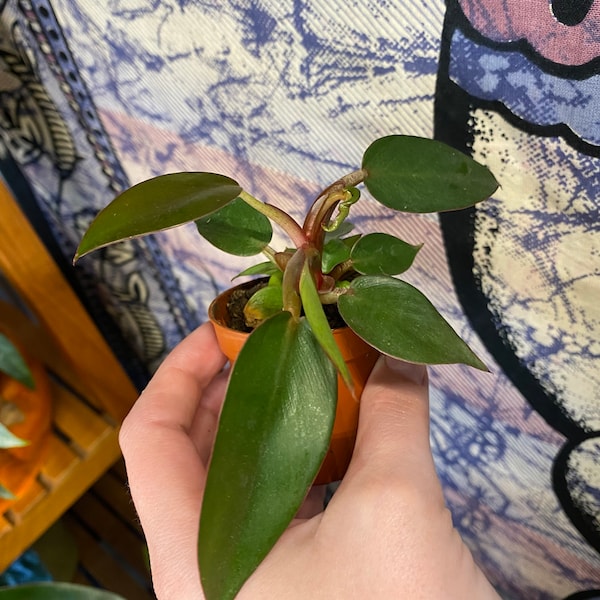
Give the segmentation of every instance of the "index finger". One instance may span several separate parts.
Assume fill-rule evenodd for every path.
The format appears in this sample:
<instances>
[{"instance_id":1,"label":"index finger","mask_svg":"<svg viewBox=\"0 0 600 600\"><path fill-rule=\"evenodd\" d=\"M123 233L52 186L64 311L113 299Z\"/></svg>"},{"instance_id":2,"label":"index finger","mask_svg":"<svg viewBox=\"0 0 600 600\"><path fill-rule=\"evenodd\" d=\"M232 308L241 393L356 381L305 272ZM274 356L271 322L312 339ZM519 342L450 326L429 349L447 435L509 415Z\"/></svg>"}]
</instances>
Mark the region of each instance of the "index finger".
<instances>
[{"instance_id":1,"label":"index finger","mask_svg":"<svg viewBox=\"0 0 600 600\"><path fill-rule=\"evenodd\" d=\"M217 344L212 325L205 323L178 344L161 365L137 401L123 425L126 431L131 421L143 418L164 426L189 428L205 389L222 369L226 361Z\"/></svg>"},{"instance_id":2,"label":"index finger","mask_svg":"<svg viewBox=\"0 0 600 600\"><path fill-rule=\"evenodd\" d=\"M206 323L180 343L165 360L123 423L120 440L127 468L130 489L147 541L156 593L158 597L201 597L196 551L200 507L206 474L205 466L190 435L190 431L202 404L205 391L227 361L219 351L212 326ZM178 594L170 595L176 589Z\"/></svg>"}]
</instances>

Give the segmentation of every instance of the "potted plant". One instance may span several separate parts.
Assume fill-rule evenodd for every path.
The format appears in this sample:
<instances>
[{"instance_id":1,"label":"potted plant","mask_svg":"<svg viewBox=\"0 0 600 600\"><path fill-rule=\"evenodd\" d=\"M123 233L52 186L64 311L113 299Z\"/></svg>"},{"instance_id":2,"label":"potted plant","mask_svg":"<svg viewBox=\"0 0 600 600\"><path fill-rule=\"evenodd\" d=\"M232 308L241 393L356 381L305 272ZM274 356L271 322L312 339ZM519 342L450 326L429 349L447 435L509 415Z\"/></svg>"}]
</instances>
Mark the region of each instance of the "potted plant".
<instances>
[{"instance_id":1,"label":"potted plant","mask_svg":"<svg viewBox=\"0 0 600 600\"><path fill-rule=\"evenodd\" d=\"M48 379L43 365L18 346L16 335L10 332L6 324L0 324L0 450L0 514L4 511L28 490L35 480L46 454L47 442L49 437L51 416L51 399Z\"/></svg>"},{"instance_id":2,"label":"potted plant","mask_svg":"<svg viewBox=\"0 0 600 600\"><path fill-rule=\"evenodd\" d=\"M336 434L334 421L344 419L338 406L338 389L345 391L355 427L360 389L379 352L411 362L428 364L463 363L484 371L486 367L419 290L396 276L408 270L420 248L385 233L355 234L346 217L362 196L358 186L364 186L372 198L394 211L426 213L466 208L488 197L497 189L497 182L487 168L440 142L417 137L394 135L375 140L365 151L361 167L337 180L317 195L301 224L275 205L260 202L228 176L202 172L166 174L138 184L118 196L94 219L82 239L74 260L96 249L118 241L194 221L200 234L216 247L233 255L264 254L267 260L240 273L247 276L263 276L263 281L247 283L215 300L209 311L220 339L233 327L236 349L224 351L234 363L220 419L204 493L199 544L199 561L205 595L210 600L233 598L291 521L318 474ZM345 364L346 342L336 343L339 324L350 331L351 345L358 341L366 357L361 369ZM289 235L289 247L276 250L270 247L273 222ZM229 311L241 295L244 304L242 321ZM349 458L337 456L338 448L333 448L334 461L345 467ZM338 444L351 453L353 431L349 443ZM220 305L223 298L229 299L229 308Z\"/></svg>"}]
</instances>

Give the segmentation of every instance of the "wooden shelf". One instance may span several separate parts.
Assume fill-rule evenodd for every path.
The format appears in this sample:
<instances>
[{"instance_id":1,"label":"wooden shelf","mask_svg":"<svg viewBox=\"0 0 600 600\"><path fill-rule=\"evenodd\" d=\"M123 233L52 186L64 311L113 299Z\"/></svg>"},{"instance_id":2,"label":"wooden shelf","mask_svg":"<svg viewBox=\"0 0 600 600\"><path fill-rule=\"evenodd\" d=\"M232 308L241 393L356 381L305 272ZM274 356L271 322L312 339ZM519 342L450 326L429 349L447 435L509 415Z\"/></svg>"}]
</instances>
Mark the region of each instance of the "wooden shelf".
<instances>
[{"instance_id":1,"label":"wooden shelf","mask_svg":"<svg viewBox=\"0 0 600 600\"><path fill-rule=\"evenodd\" d=\"M26 549L119 458L118 429L113 419L99 411L62 385L53 381L53 427L47 457L34 485L26 495L4 513L0 522L0 573L17 556Z\"/></svg>"},{"instance_id":2,"label":"wooden shelf","mask_svg":"<svg viewBox=\"0 0 600 600\"><path fill-rule=\"evenodd\" d=\"M127 489L123 460L119 460L107 473L103 475L83 497L77 501L63 518L63 522L74 537L79 555L79 559L75 582L100 587L120 595L129 600L154 600L154 596L146 556L144 537Z\"/></svg>"},{"instance_id":3,"label":"wooden shelf","mask_svg":"<svg viewBox=\"0 0 600 600\"><path fill-rule=\"evenodd\" d=\"M0 304L0 313L30 352L44 364L52 379L53 423L49 450L44 464L32 488L0 517L0 572L21 554L83 495L119 458L118 431L120 423L137 397L137 392L100 333L38 238L7 188L0 181L0 271L23 300L28 310L28 315L12 305Z\"/></svg>"}]
</instances>

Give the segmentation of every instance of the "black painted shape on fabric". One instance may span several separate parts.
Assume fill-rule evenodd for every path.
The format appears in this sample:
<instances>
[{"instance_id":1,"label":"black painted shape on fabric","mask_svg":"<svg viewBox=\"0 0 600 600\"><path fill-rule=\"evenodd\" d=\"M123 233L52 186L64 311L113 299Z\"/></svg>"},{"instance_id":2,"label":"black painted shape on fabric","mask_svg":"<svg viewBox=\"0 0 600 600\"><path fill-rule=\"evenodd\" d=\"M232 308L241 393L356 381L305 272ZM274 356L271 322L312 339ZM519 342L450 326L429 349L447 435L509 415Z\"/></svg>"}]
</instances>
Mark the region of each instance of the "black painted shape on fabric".
<instances>
[{"instance_id":1,"label":"black painted shape on fabric","mask_svg":"<svg viewBox=\"0 0 600 600\"><path fill-rule=\"evenodd\" d=\"M506 375L536 412L542 416L548 425L566 437L568 441L555 459L553 470L553 485L555 493L569 519L591 546L600 552L600 533L591 516L574 503L566 483L566 456L583 440L594 435L587 431L562 408L556 396L544 389L532 372L520 361L509 339L508 331L504 331L489 308L488 300L473 274L474 231L475 207L461 211L440 213L440 223L453 284L466 316L488 350ZM566 126L535 126L516 117L499 102L481 101L470 96L449 79L450 51L452 37L457 28L465 26L462 33L471 36L474 32L455 0L449 0L444 24L434 107L434 137L469 155L474 137L468 125L470 112L477 108L496 112L517 128L534 136L549 137L560 136L582 153L598 156L600 149L581 142ZM478 42L493 47L499 47L475 32Z\"/></svg>"},{"instance_id":2,"label":"black painted shape on fabric","mask_svg":"<svg viewBox=\"0 0 600 600\"><path fill-rule=\"evenodd\" d=\"M587 16L595 0L551 0L551 6L552 12L558 21L567 26L574 26L580 24Z\"/></svg>"}]
</instances>

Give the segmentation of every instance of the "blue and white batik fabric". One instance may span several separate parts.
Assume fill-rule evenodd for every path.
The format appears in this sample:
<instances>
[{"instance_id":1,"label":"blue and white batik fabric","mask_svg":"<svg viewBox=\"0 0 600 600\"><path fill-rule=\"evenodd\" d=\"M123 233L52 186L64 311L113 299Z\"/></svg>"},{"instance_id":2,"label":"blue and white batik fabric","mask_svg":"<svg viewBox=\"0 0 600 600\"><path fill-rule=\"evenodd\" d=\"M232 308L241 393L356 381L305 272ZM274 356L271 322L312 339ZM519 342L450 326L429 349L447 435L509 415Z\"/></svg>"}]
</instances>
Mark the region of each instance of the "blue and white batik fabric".
<instances>
[{"instance_id":1,"label":"blue and white batik fabric","mask_svg":"<svg viewBox=\"0 0 600 600\"><path fill-rule=\"evenodd\" d=\"M394 133L438 137L492 168L501 185L495 197L473 209L440 216L392 216L371 202L360 203L352 215L364 230L379 229L425 245L409 275L492 368L488 375L457 366L432 368L432 445L455 524L504 598L535 600L600 597L600 578L600 199L600 1L534 0L330 1L290 0L174 1L6 0L0 3L0 117L3 173L8 179L22 177L67 261L90 220L119 190L154 175L183 170L207 170L231 174L255 195L299 214L320 188L359 166L363 150L377 137ZM208 302L247 262L216 254L189 226L105 250L85 259L74 273L97 320L120 334L113 340L130 371L141 365L151 372L174 344L205 318Z\"/></svg>"}]
</instances>

